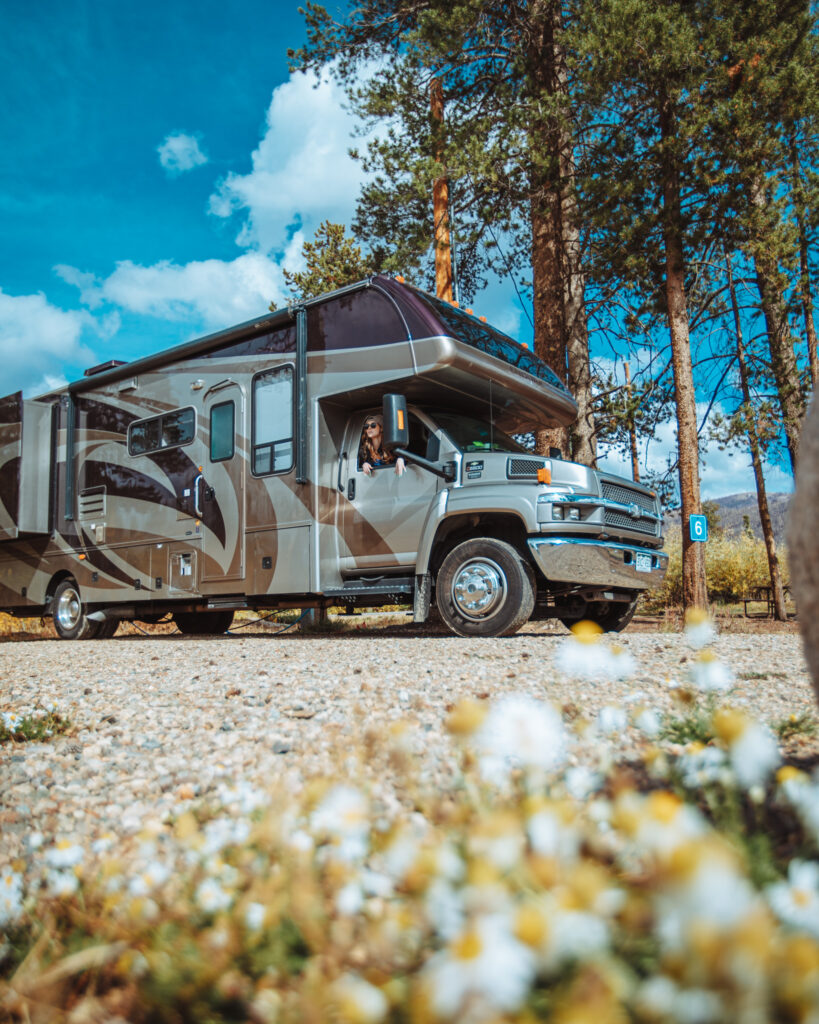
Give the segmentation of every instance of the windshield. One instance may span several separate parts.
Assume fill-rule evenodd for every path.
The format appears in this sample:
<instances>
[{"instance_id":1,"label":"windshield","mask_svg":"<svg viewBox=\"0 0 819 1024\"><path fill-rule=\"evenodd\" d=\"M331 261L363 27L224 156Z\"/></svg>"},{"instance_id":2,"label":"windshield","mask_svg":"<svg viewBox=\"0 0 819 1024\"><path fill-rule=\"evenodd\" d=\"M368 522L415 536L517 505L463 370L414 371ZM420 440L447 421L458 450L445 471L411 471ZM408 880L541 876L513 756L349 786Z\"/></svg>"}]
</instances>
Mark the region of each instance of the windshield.
<instances>
[{"instance_id":1,"label":"windshield","mask_svg":"<svg viewBox=\"0 0 819 1024\"><path fill-rule=\"evenodd\" d=\"M462 453L492 452L533 454L502 431L486 422L471 417L434 411L430 414Z\"/></svg>"}]
</instances>

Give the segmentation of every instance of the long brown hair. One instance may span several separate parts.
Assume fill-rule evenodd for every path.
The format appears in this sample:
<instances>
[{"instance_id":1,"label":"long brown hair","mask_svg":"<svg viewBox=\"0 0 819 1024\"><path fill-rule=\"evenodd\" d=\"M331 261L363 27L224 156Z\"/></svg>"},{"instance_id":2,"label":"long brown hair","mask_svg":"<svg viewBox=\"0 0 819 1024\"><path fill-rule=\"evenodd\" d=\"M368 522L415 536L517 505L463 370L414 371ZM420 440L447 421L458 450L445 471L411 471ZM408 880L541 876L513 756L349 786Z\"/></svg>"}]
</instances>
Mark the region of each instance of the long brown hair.
<instances>
[{"instance_id":1,"label":"long brown hair","mask_svg":"<svg viewBox=\"0 0 819 1024\"><path fill-rule=\"evenodd\" d=\"M383 447L376 449L373 443L367 435L366 423L375 420L381 429L382 443L383 441L383 419L380 413L366 416L362 430L360 449L360 463L367 461L372 462L379 461L391 463L395 460L394 454L385 450Z\"/></svg>"}]
</instances>

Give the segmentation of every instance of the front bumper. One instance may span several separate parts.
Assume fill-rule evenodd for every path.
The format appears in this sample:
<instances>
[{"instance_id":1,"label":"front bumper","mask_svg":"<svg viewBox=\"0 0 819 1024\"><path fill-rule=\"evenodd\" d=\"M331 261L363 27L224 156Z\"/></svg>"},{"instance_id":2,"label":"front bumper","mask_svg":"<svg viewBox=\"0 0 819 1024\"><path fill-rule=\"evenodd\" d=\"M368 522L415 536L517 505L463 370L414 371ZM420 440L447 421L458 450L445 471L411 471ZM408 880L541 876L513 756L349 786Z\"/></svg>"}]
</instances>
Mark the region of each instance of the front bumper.
<instances>
[{"instance_id":1,"label":"front bumper","mask_svg":"<svg viewBox=\"0 0 819 1024\"><path fill-rule=\"evenodd\" d=\"M667 570L668 556L663 552L641 547L583 538L545 537L528 539L528 544L537 565L549 581L640 590L653 588L660 585ZM651 566L649 570L637 569L637 555L650 556Z\"/></svg>"}]
</instances>

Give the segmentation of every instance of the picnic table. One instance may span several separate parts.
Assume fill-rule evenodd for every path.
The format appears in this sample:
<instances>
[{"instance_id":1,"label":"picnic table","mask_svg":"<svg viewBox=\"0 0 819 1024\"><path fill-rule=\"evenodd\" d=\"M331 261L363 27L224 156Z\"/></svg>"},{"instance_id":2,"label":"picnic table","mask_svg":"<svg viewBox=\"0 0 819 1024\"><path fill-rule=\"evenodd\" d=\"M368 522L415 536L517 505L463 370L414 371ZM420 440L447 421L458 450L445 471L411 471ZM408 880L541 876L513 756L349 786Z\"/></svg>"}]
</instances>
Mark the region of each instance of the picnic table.
<instances>
[{"instance_id":1,"label":"picnic table","mask_svg":"<svg viewBox=\"0 0 819 1024\"><path fill-rule=\"evenodd\" d=\"M745 617L749 618L774 617L775 613L775 606L773 594L773 588L769 585L760 585L750 589L743 600ZM765 611L757 611L749 613L748 608L749 604L765 604ZM786 601L790 598L790 587L786 584L783 588L783 595Z\"/></svg>"}]
</instances>

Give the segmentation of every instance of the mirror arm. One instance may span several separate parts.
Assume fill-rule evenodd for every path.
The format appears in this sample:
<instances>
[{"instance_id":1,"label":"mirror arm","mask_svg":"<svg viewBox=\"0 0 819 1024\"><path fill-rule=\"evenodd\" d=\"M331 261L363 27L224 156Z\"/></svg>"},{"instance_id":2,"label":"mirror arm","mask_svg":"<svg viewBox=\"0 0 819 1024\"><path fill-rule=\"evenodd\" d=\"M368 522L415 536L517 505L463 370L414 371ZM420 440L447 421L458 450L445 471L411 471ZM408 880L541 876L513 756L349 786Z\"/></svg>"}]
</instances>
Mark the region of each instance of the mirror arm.
<instances>
[{"instance_id":1,"label":"mirror arm","mask_svg":"<svg viewBox=\"0 0 819 1024\"><path fill-rule=\"evenodd\" d=\"M445 464L443 468L428 460L399 447L395 447L393 450L394 455L402 457L406 461L420 466L435 475L449 482L453 481L456 475L453 464L449 463Z\"/></svg>"}]
</instances>

